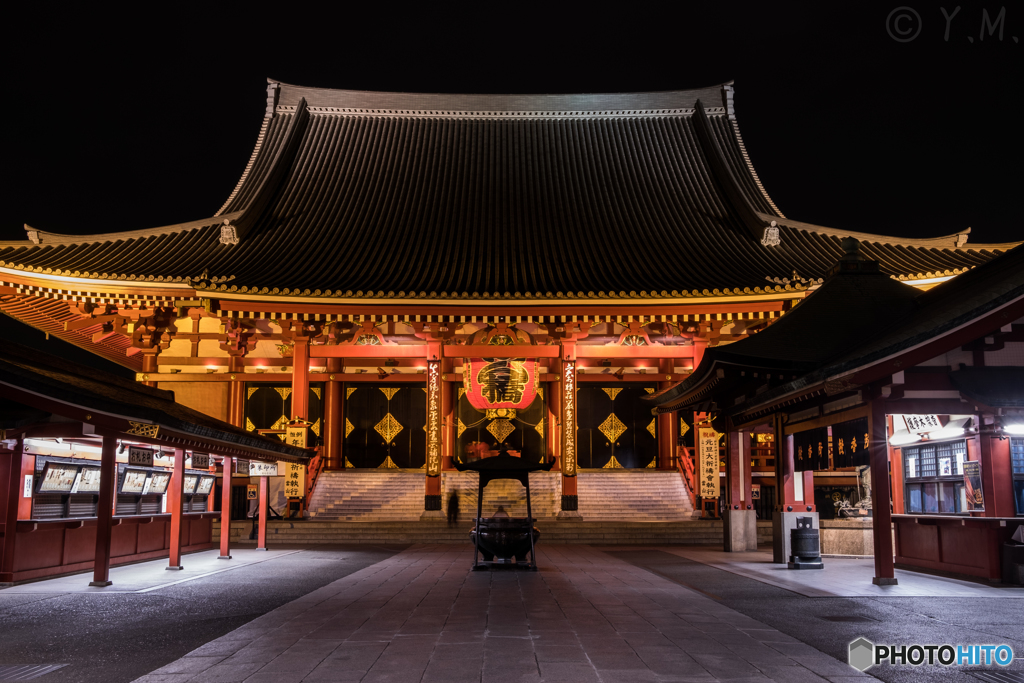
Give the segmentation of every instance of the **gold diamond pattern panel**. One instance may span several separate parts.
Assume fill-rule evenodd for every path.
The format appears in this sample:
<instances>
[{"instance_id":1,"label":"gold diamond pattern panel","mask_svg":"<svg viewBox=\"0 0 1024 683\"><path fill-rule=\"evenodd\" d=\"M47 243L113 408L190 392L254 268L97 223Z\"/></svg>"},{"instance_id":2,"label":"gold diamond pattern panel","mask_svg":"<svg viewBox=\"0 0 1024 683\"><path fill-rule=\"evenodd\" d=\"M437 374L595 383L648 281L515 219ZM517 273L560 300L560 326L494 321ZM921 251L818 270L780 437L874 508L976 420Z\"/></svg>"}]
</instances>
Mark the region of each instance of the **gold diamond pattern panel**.
<instances>
[{"instance_id":1,"label":"gold diamond pattern panel","mask_svg":"<svg viewBox=\"0 0 1024 683\"><path fill-rule=\"evenodd\" d=\"M381 387L380 389L384 394L387 397L388 401L391 401L396 393L400 390L400 387Z\"/></svg>"},{"instance_id":2,"label":"gold diamond pattern panel","mask_svg":"<svg viewBox=\"0 0 1024 683\"><path fill-rule=\"evenodd\" d=\"M256 430L255 426L249 418L246 418L246 430L251 432Z\"/></svg>"},{"instance_id":3,"label":"gold diamond pattern panel","mask_svg":"<svg viewBox=\"0 0 1024 683\"><path fill-rule=\"evenodd\" d=\"M383 419L375 425L374 429L384 438L386 443L392 442L395 436L402 431L403 427L394 417L391 413L387 413Z\"/></svg>"},{"instance_id":4,"label":"gold diamond pattern panel","mask_svg":"<svg viewBox=\"0 0 1024 683\"><path fill-rule=\"evenodd\" d=\"M271 429L276 430L280 430L285 429L288 423L288 419L285 415L281 415L275 423L271 427Z\"/></svg>"},{"instance_id":5,"label":"gold diamond pattern panel","mask_svg":"<svg viewBox=\"0 0 1024 683\"><path fill-rule=\"evenodd\" d=\"M512 408L499 408L497 409L486 409L485 415L485 419L494 419L499 418L516 419L516 409Z\"/></svg>"},{"instance_id":6,"label":"gold diamond pattern panel","mask_svg":"<svg viewBox=\"0 0 1024 683\"><path fill-rule=\"evenodd\" d=\"M457 428L457 438L461 438L462 435L466 429L466 425L462 421L461 419L458 419Z\"/></svg>"},{"instance_id":7,"label":"gold diamond pattern panel","mask_svg":"<svg viewBox=\"0 0 1024 683\"><path fill-rule=\"evenodd\" d=\"M292 392L292 388L288 388L276 387L275 390L281 397L283 401L287 400Z\"/></svg>"},{"instance_id":8,"label":"gold diamond pattern panel","mask_svg":"<svg viewBox=\"0 0 1024 683\"><path fill-rule=\"evenodd\" d=\"M358 388L359 387L347 387L346 390L346 400L348 400L352 395Z\"/></svg>"},{"instance_id":9,"label":"gold diamond pattern panel","mask_svg":"<svg viewBox=\"0 0 1024 683\"><path fill-rule=\"evenodd\" d=\"M609 439L609 442L614 443L627 429L626 425L612 412L598 427L599 431Z\"/></svg>"},{"instance_id":10,"label":"gold diamond pattern panel","mask_svg":"<svg viewBox=\"0 0 1024 683\"><path fill-rule=\"evenodd\" d=\"M690 430L690 426L681 418L680 419L679 436L683 436Z\"/></svg>"},{"instance_id":11,"label":"gold diamond pattern panel","mask_svg":"<svg viewBox=\"0 0 1024 683\"><path fill-rule=\"evenodd\" d=\"M621 388L603 388L603 390L609 397L613 402L617 396L623 389Z\"/></svg>"},{"instance_id":12,"label":"gold diamond pattern panel","mask_svg":"<svg viewBox=\"0 0 1024 683\"><path fill-rule=\"evenodd\" d=\"M351 421L346 418L345 423L345 437L347 438L355 428Z\"/></svg>"},{"instance_id":13,"label":"gold diamond pattern panel","mask_svg":"<svg viewBox=\"0 0 1024 683\"><path fill-rule=\"evenodd\" d=\"M247 399L251 398L253 394L261 388L262 387L248 387L247 390Z\"/></svg>"},{"instance_id":14,"label":"gold diamond pattern panel","mask_svg":"<svg viewBox=\"0 0 1024 683\"><path fill-rule=\"evenodd\" d=\"M654 438L657 438L656 429L656 418L654 418L647 427L647 429Z\"/></svg>"},{"instance_id":15,"label":"gold diamond pattern panel","mask_svg":"<svg viewBox=\"0 0 1024 683\"><path fill-rule=\"evenodd\" d=\"M503 443L508 436L515 430L515 428L511 421L503 418L499 418L492 421L487 427L487 431L497 438L499 443Z\"/></svg>"}]
</instances>

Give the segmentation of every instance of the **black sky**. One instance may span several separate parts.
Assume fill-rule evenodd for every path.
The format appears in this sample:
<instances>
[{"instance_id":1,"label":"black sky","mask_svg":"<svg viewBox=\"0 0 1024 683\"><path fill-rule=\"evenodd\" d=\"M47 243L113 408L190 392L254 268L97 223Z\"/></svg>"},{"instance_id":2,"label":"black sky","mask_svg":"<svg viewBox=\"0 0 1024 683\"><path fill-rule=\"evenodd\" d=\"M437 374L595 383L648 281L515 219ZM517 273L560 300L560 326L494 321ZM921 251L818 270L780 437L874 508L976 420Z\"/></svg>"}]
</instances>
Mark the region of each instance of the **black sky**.
<instances>
[{"instance_id":1,"label":"black sky","mask_svg":"<svg viewBox=\"0 0 1024 683\"><path fill-rule=\"evenodd\" d=\"M898 3L844 6L827 3L750 8L749 3L693 7L685 3L424 5L414 12L398 4L380 4L381 10L352 14L353 3L272 5L231 4L218 11L163 4L157 14L139 15L43 5L6 23L4 200L0 206L0 239L24 239L23 223L48 231L85 234L152 227L210 216L224 202L248 160L264 113L266 77L320 87L431 92L599 92L679 89L735 81L737 116L746 146L769 194L789 218L835 227L905 237L946 235L972 226L971 242L1024 240L1017 206L1022 185L1021 146L1023 6L1008 4L994 36L984 29L983 9L995 23L1003 5L961 2L945 40L944 3L914 4L922 28L914 41L899 43L887 33L887 19ZM893 30L917 30L912 17L893 26Z\"/></svg>"}]
</instances>

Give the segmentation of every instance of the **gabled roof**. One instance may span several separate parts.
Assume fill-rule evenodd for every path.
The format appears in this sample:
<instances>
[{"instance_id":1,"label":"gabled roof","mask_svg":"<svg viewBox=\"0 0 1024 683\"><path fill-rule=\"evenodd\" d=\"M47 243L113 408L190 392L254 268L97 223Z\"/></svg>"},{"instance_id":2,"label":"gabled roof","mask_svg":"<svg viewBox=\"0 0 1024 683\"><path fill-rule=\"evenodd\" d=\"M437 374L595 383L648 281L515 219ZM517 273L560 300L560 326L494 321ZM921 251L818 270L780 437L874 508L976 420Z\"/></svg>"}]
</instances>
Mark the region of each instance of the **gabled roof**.
<instances>
[{"instance_id":1,"label":"gabled roof","mask_svg":"<svg viewBox=\"0 0 1024 683\"><path fill-rule=\"evenodd\" d=\"M775 382L754 396L742 394L726 407L731 414L750 414L830 381L846 391L907 364L889 362L911 352L925 355L917 363L963 344L951 335L981 324L996 329L1024 314L1024 246L1019 246L984 265L921 294L905 287L884 293L884 279L866 272L855 276L863 286L879 287L874 298L865 290L862 297L843 297L843 282L851 276L839 269L820 289L773 326L755 336L732 345L708 350L698 368L683 382L641 400L663 412L677 410L714 394L719 398L733 396L713 386L718 366L727 362L735 366L732 376L752 368L782 369L796 375L785 381ZM964 383L964 392L987 392L991 400L1005 402L1008 378L1017 376L1012 372L983 389L979 384L997 377L993 372L959 372L957 381ZM763 376L756 378L748 373L728 387L734 391L748 391L753 385L765 385ZM987 328L970 332L975 336L992 331ZM1001 309L1005 313L997 322L993 318ZM817 307L809 305L817 299Z\"/></svg>"},{"instance_id":2,"label":"gabled roof","mask_svg":"<svg viewBox=\"0 0 1024 683\"><path fill-rule=\"evenodd\" d=\"M292 447L276 439L261 437L175 402L173 392L151 387L77 364L14 343L6 343L0 347L0 387L7 387L4 391L5 398L10 399L16 388L52 402L86 409L158 426L194 437L205 442L235 446L246 451L255 459L277 459L304 462L310 459L310 452L304 449ZM19 416L5 414L0 416L0 424L4 428L18 427ZM14 421L4 425L5 418Z\"/></svg>"},{"instance_id":3,"label":"gabled roof","mask_svg":"<svg viewBox=\"0 0 1024 683\"><path fill-rule=\"evenodd\" d=\"M668 298L776 290L791 282L817 282L840 255L841 231L786 220L765 191L750 162L735 119L732 84L670 92L578 95L439 95L367 92L307 88L270 82L267 112L252 158L235 189L217 215L180 225L121 234L72 237L30 230L28 242L0 243L0 267L79 278L190 283L201 291L266 295L408 299L465 298L535 299L578 298ZM863 252L891 276L947 277L988 261L1008 245L966 245L966 233L930 240L907 240L862 234ZM763 232L775 220L781 244L762 246ZM240 239L236 244L221 242L225 222Z\"/></svg>"}]
</instances>

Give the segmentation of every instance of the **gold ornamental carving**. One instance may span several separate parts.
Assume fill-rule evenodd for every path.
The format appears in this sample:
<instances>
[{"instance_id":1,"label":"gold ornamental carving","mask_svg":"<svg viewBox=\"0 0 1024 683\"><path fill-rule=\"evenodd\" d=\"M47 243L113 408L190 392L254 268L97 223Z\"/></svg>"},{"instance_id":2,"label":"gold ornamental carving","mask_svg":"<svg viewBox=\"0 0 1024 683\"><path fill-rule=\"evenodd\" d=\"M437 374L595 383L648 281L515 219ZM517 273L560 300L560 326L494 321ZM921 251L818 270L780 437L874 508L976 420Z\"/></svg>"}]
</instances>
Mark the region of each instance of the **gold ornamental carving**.
<instances>
[{"instance_id":1,"label":"gold ornamental carving","mask_svg":"<svg viewBox=\"0 0 1024 683\"><path fill-rule=\"evenodd\" d=\"M289 422L288 418L284 415L281 415L275 423L271 427L271 429L276 430L282 430L286 428Z\"/></svg>"},{"instance_id":2,"label":"gold ornamental carving","mask_svg":"<svg viewBox=\"0 0 1024 683\"><path fill-rule=\"evenodd\" d=\"M347 387L346 390L346 400L348 400L352 395L358 388L359 387Z\"/></svg>"},{"instance_id":3,"label":"gold ornamental carving","mask_svg":"<svg viewBox=\"0 0 1024 683\"><path fill-rule=\"evenodd\" d=\"M246 430L252 432L256 430L255 426L249 418L246 418L246 422L245 426Z\"/></svg>"},{"instance_id":4,"label":"gold ornamental carving","mask_svg":"<svg viewBox=\"0 0 1024 683\"><path fill-rule=\"evenodd\" d=\"M252 395L262 387L248 387L247 390L247 399L251 399Z\"/></svg>"},{"instance_id":5,"label":"gold ornamental carving","mask_svg":"<svg viewBox=\"0 0 1024 683\"><path fill-rule=\"evenodd\" d=\"M458 419L457 426L457 438L460 438L467 428L465 424L463 423L461 419Z\"/></svg>"},{"instance_id":6,"label":"gold ornamental carving","mask_svg":"<svg viewBox=\"0 0 1024 683\"><path fill-rule=\"evenodd\" d=\"M508 436L515 430L515 428L511 421L503 418L498 418L489 423L486 429L497 439L499 443L503 443Z\"/></svg>"},{"instance_id":7,"label":"gold ornamental carving","mask_svg":"<svg viewBox=\"0 0 1024 683\"><path fill-rule=\"evenodd\" d=\"M142 423L131 421L129 421L130 428L124 433L132 435L141 436L149 438L157 438L159 431L159 425Z\"/></svg>"},{"instance_id":8,"label":"gold ornamental carving","mask_svg":"<svg viewBox=\"0 0 1024 683\"><path fill-rule=\"evenodd\" d=\"M645 389L646 393L651 394L652 394L656 391L655 390L654 388L646 387Z\"/></svg>"},{"instance_id":9,"label":"gold ornamental carving","mask_svg":"<svg viewBox=\"0 0 1024 683\"><path fill-rule=\"evenodd\" d=\"M377 469L400 469L398 465L392 460L390 456L387 456L385 460Z\"/></svg>"},{"instance_id":10,"label":"gold ornamental carving","mask_svg":"<svg viewBox=\"0 0 1024 683\"><path fill-rule=\"evenodd\" d=\"M393 440L404 428L394 417L389 411L373 428L384 438L386 443L391 443Z\"/></svg>"},{"instance_id":11,"label":"gold ornamental carving","mask_svg":"<svg viewBox=\"0 0 1024 683\"><path fill-rule=\"evenodd\" d=\"M656 427L656 419L655 417L647 427L647 429L652 436L652 437L657 438Z\"/></svg>"},{"instance_id":12,"label":"gold ornamental carving","mask_svg":"<svg viewBox=\"0 0 1024 683\"><path fill-rule=\"evenodd\" d=\"M310 427L311 431L319 437L321 428L321 421L319 417Z\"/></svg>"},{"instance_id":13,"label":"gold ornamental carving","mask_svg":"<svg viewBox=\"0 0 1024 683\"><path fill-rule=\"evenodd\" d=\"M319 387L312 387L311 390L317 398L319 400L323 399L322 398L321 393L321 388Z\"/></svg>"},{"instance_id":14,"label":"gold ornamental carving","mask_svg":"<svg viewBox=\"0 0 1024 683\"><path fill-rule=\"evenodd\" d=\"M626 425L612 412L598 427L599 431L608 439L610 443L614 444L617 440L627 429Z\"/></svg>"},{"instance_id":15,"label":"gold ornamental carving","mask_svg":"<svg viewBox=\"0 0 1024 683\"><path fill-rule=\"evenodd\" d=\"M545 436L545 430L544 423L546 422L542 418L534 427L534 428L542 438Z\"/></svg>"},{"instance_id":16,"label":"gold ornamental carving","mask_svg":"<svg viewBox=\"0 0 1024 683\"><path fill-rule=\"evenodd\" d=\"M602 469L625 469L613 455L610 460Z\"/></svg>"},{"instance_id":17,"label":"gold ornamental carving","mask_svg":"<svg viewBox=\"0 0 1024 683\"><path fill-rule=\"evenodd\" d=\"M291 388L276 387L275 390L281 397L282 401L286 401L289 397L292 392Z\"/></svg>"},{"instance_id":18,"label":"gold ornamental carving","mask_svg":"<svg viewBox=\"0 0 1024 683\"><path fill-rule=\"evenodd\" d=\"M397 394L401 387L379 387L383 394L387 397L388 402L392 400L395 394Z\"/></svg>"},{"instance_id":19,"label":"gold ornamental carving","mask_svg":"<svg viewBox=\"0 0 1024 683\"><path fill-rule=\"evenodd\" d=\"M517 414L515 408L498 408L496 409L486 409L485 414L485 419L491 420L500 418L515 419Z\"/></svg>"},{"instance_id":20,"label":"gold ornamental carving","mask_svg":"<svg viewBox=\"0 0 1024 683\"><path fill-rule=\"evenodd\" d=\"M355 428L349 419L346 418L345 423L345 437L347 438L352 432Z\"/></svg>"},{"instance_id":21,"label":"gold ornamental carving","mask_svg":"<svg viewBox=\"0 0 1024 683\"><path fill-rule=\"evenodd\" d=\"M607 394L612 401L615 401L617 395L624 389L620 388L603 388L602 390Z\"/></svg>"}]
</instances>

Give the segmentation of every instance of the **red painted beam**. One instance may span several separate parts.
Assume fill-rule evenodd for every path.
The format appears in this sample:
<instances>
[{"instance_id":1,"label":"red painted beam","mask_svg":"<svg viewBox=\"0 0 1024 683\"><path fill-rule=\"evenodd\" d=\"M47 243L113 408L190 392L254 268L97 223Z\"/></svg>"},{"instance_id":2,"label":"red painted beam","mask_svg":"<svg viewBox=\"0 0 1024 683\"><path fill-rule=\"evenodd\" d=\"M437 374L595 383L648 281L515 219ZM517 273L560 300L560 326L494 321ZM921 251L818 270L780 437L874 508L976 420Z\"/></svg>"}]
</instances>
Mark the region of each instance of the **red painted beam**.
<instances>
[{"instance_id":1,"label":"red painted beam","mask_svg":"<svg viewBox=\"0 0 1024 683\"><path fill-rule=\"evenodd\" d=\"M377 359L400 358L426 358L428 346L422 345L371 346L367 345L353 346L331 345L310 346L309 354L311 358L372 358Z\"/></svg>"}]
</instances>

